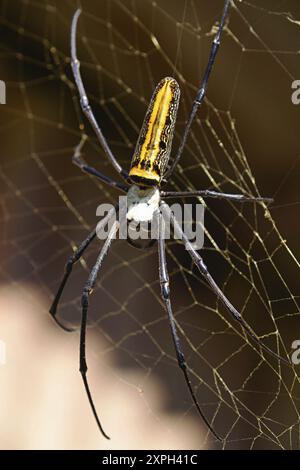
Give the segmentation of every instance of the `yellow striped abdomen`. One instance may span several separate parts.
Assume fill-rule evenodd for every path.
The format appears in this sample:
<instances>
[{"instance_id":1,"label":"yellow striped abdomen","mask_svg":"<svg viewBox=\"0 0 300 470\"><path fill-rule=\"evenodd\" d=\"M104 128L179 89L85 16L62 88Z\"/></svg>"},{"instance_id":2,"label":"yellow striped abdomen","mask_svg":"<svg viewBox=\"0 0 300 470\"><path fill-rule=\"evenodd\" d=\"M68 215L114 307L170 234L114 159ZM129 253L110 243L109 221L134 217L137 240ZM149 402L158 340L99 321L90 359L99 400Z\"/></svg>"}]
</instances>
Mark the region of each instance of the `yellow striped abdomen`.
<instances>
[{"instance_id":1,"label":"yellow striped abdomen","mask_svg":"<svg viewBox=\"0 0 300 470\"><path fill-rule=\"evenodd\" d=\"M132 181L141 186L154 186L159 185L164 173L169 159L174 131L179 101L180 95L180 91L179 86L175 79L167 77L159 82L152 96L140 133L132 160L129 175Z\"/></svg>"}]
</instances>

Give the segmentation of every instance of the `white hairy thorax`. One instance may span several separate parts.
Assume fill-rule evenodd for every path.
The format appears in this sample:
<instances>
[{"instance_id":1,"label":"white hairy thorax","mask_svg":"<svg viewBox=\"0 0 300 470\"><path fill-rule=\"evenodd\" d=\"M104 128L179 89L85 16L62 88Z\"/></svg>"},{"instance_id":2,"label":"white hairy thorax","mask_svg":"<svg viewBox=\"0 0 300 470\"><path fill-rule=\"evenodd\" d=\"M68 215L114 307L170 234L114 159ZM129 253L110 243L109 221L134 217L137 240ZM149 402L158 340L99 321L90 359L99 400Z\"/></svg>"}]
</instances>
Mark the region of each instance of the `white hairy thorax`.
<instances>
[{"instance_id":1,"label":"white hairy thorax","mask_svg":"<svg viewBox=\"0 0 300 470\"><path fill-rule=\"evenodd\" d=\"M133 220L138 223L139 222L148 222L152 221L154 213L158 209L160 200L160 196L159 189L156 187L142 189L135 185L130 187L130 188L127 194L127 214L126 216L127 220Z\"/></svg>"}]
</instances>

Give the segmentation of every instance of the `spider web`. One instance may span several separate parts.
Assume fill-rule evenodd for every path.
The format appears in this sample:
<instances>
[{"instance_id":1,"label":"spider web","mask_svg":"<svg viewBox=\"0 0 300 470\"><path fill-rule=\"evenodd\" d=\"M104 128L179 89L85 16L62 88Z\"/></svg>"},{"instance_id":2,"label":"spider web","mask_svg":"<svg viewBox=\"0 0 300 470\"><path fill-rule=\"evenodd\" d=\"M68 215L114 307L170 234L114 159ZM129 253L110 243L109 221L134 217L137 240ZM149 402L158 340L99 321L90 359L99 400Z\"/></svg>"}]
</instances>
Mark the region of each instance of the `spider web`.
<instances>
[{"instance_id":1,"label":"spider web","mask_svg":"<svg viewBox=\"0 0 300 470\"><path fill-rule=\"evenodd\" d=\"M269 209L262 204L241 204L217 200L206 200L205 221L205 243L201 253L210 271L222 289L263 342L279 354L288 356L299 329L299 264L296 251L299 238L298 208L299 192L297 185L299 109L291 104L291 83L295 79L299 56L300 10L297 1L235 1L225 27L220 50L209 84L207 97L196 119L179 167L168 187L173 190L202 188L275 197ZM7 85L7 104L1 107L1 273L2 281L19 286L32 282L44 292L50 304L62 273L64 261L96 223L95 210L100 203L117 201L118 193L79 171L71 162L72 153L84 130L89 137L84 149L85 160L106 174L116 177L81 112L70 68L69 36L71 17L79 3L70 0L37 2L33 0L4 1L0 2L2 77ZM82 1L83 14L79 23L78 50L83 78L95 114L119 162L127 169L152 90L162 77L172 75L179 81L182 95L173 149L177 148L204 67L223 3L193 0L171 1L104 0L100 2ZM289 368L272 358L249 340L210 290L181 245L170 241L168 245L168 263L173 306L197 398L214 427L224 438L223 444L214 441L209 433L199 445L229 448L299 448L299 383L296 367ZM144 381L132 385L138 394L146 388L148 377L160 377L168 391L168 407L180 410L182 421L186 415L196 415L176 362L165 312L160 297L156 247L140 252L121 241L114 241L92 297L89 326L107 341L99 360L99 371L110 355L117 355L120 367L142 370ZM97 241L76 268L62 300L60 317L77 326L80 321L80 292L100 248Z\"/></svg>"}]
</instances>

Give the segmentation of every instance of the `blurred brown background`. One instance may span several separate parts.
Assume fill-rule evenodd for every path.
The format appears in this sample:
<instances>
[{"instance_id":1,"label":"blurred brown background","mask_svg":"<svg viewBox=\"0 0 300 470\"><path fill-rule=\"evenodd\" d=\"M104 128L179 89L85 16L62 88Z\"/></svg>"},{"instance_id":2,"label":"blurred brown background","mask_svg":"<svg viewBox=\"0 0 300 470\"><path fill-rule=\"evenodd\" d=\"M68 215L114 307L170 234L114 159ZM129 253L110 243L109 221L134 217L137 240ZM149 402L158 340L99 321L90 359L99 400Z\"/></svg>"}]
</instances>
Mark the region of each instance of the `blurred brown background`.
<instances>
[{"instance_id":1,"label":"blurred brown background","mask_svg":"<svg viewBox=\"0 0 300 470\"><path fill-rule=\"evenodd\" d=\"M1 195L1 337L7 343L7 364L1 367L1 448L98 448L106 445L97 434L77 370L78 335L67 336L52 325L46 314L69 254L96 223L95 208L102 202L114 202L119 194L84 175L70 163L73 149L78 142L84 125L89 138L83 154L87 161L107 174L114 176L80 110L69 63L69 34L71 18L79 1L0 1L1 78L7 85L7 104L1 107L0 187ZM299 265L291 255L299 256L299 137L300 107L291 103L291 83L299 77L300 7L297 1L249 1L233 6L206 97L178 171L169 188L212 187L234 192L260 193L276 199L270 210L279 232L260 207L238 206L210 200L206 215L207 238L203 255L213 275L256 332L273 349L288 354L299 329ZM159 299L156 248L140 252L116 240L107 259L91 302L88 353L95 400L114 448L221 447L209 435L197 417L176 364L165 313ZM89 0L80 2L83 12L79 25L78 50L84 80L96 117L122 165L128 167L143 116L155 84L165 75L174 75L180 83L182 95L174 150L177 145L209 52L213 27L220 16L223 1L143 1ZM286 370L268 357L263 362L238 328L234 334L229 317L196 273L182 247L169 244L169 257L174 309L183 331L183 341L198 399L219 433L226 438L224 448L298 448L299 394L297 370ZM100 246L96 241L72 276L61 305L60 316L76 325L80 320L80 292ZM269 336L275 328L280 334ZM264 242L255 239L256 231Z\"/></svg>"}]
</instances>

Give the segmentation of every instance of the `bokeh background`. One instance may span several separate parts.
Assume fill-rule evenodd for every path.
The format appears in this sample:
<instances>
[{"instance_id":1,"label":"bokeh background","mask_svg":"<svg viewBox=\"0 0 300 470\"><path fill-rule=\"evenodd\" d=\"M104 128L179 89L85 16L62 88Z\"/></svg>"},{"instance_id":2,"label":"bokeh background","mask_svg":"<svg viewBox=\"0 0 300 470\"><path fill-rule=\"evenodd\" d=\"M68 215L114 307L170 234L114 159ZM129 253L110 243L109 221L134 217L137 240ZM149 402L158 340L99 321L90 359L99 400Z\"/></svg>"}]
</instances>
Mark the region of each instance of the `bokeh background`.
<instances>
[{"instance_id":1,"label":"bokeh background","mask_svg":"<svg viewBox=\"0 0 300 470\"><path fill-rule=\"evenodd\" d=\"M197 416L176 363L166 317L159 296L156 247L140 252L121 241L114 242L91 301L88 340L89 374L95 400L104 425L112 440L107 444L99 436L85 396L78 370L78 334L67 335L54 326L47 312L61 276L65 260L96 223L96 207L102 202L114 202L119 193L82 174L71 162L72 153L83 131L89 135L83 158L107 174L115 177L81 112L71 73L69 35L72 15L77 5L82 7L78 36L78 50L84 80L96 117L120 162L128 168L148 101L158 80L172 74L180 83L182 96L174 145L175 150L208 57L210 45L224 2L195 0L119 1L115 0L57 1L0 0L0 38L1 78L7 84L7 104L0 107L0 190L1 244L0 339L6 343L6 363L0 366L0 448L299 448L299 384L297 367L291 370L259 352L232 321L191 264L189 257L180 245L170 242L168 247L173 303L197 396L214 428L225 438L223 443L216 443ZM300 107L291 104L292 81L299 78L300 6L296 0L238 2L232 7L204 104L198 116L178 170L168 187L173 189L198 187L275 197L269 212L265 207L208 200L206 212L206 239L202 255L217 281L257 334L274 350L287 356L299 329L299 169L299 137ZM61 304L60 316L73 325L80 323L80 292L101 244L96 241L74 272Z\"/></svg>"}]
</instances>

